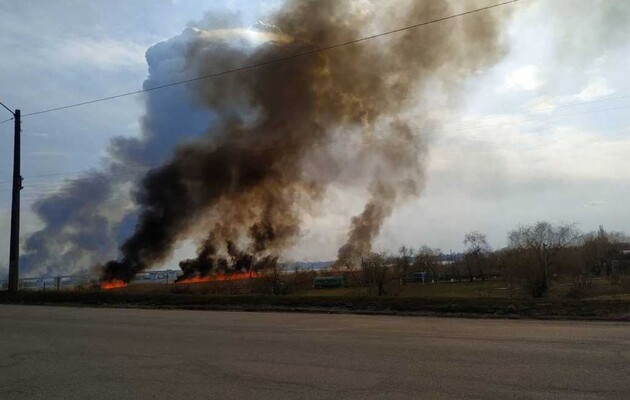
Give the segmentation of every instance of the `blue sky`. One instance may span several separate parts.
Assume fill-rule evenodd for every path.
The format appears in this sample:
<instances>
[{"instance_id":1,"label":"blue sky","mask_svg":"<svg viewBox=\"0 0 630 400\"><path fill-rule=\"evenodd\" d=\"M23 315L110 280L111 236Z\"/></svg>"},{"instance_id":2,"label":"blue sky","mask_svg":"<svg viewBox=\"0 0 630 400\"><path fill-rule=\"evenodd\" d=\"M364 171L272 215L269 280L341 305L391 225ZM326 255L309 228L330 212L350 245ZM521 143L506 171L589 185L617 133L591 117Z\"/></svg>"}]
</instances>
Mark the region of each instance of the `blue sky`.
<instances>
[{"instance_id":1,"label":"blue sky","mask_svg":"<svg viewBox=\"0 0 630 400\"><path fill-rule=\"evenodd\" d=\"M446 250L461 250L464 233L473 229L487 233L493 247L503 247L508 229L543 219L555 222L575 222L584 231L595 230L600 223L610 230L630 231L630 213L626 212L630 193L630 89L627 77L627 61L630 57L629 29L623 21L630 9L627 1L545 0L526 2L510 21L506 38L510 50L501 61L466 84L457 107L409 110L410 114L431 112L442 125L431 129L427 185L422 196L399 207L383 228L376 245L393 251L401 244L416 246L424 243ZM259 1L136 0L86 1L0 0L0 100L24 113L139 89L148 74L143 52L153 44L176 35L205 16L239 12L245 27L278 6L279 2ZM23 236L39 226L29 207L38 198L57 190L65 178L75 178L88 169L98 167L112 136L138 136L144 104L138 95L99 104L26 118L23 125L23 174L26 179L23 194ZM364 205L360 194L333 187L324 201L322 216L307 219L304 239L288 253L291 257L311 260L332 258L346 234L349 217ZM0 125L0 267L8 259L12 126L8 123ZM192 251L185 246L180 253Z\"/></svg>"}]
</instances>

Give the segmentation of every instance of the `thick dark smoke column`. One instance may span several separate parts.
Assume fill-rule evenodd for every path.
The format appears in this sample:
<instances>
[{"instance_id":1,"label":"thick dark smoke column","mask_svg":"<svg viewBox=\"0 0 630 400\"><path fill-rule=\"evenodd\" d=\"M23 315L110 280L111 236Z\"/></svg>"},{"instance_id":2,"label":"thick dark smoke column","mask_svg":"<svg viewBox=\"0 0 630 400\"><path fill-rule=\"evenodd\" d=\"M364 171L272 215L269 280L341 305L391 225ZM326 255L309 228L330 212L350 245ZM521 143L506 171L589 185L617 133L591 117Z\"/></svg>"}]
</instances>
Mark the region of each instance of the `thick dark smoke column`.
<instances>
[{"instance_id":1,"label":"thick dark smoke column","mask_svg":"<svg viewBox=\"0 0 630 400\"><path fill-rule=\"evenodd\" d=\"M454 93L463 79L494 62L503 53L499 32L500 12L488 12L457 19L381 39L205 81L190 87L199 103L218 115L219 121L204 137L179 147L169 162L147 174L136 197L141 210L136 231L122 246L122 259L106 264L104 278L128 281L138 272L165 260L179 240L204 231L206 238L201 245L199 254L227 253L226 243L237 243L257 259L277 255L299 235L302 214L321 199L327 186L335 181L350 165L357 171L357 184L370 177L370 196L362 213L353 219L347 242L339 251L340 257L352 258L370 250L372 241L397 201L418 194L423 185L423 158L425 150L422 134L400 115L412 107L410 100L428 81L439 81L445 92ZM350 40L386 27L397 27L441 17L477 6L473 2L417 1L379 2L372 3L329 0L287 1L281 11L269 18L270 25L258 23L251 35L263 35L267 39L254 51L246 51L219 36L198 30L188 49L187 64L203 75ZM309 174L303 167L317 155L319 159L328 157L333 166L324 174ZM337 140L358 139L345 159L332 155Z\"/></svg>"},{"instance_id":2,"label":"thick dark smoke column","mask_svg":"<svg viewBox=\"0 0 630 400\"><path fill-rule=\"evenodd\" d=\"M147 92L144 100L147 114L141 121L141 136L132 138L122 137L114 138L100 170L88 172L76 180L68 180L59 192L39 199L33 206L33 210L42 222L42 228L30 235L24 243L20 266L22 274L68 274L80 271L88 272L91 267L117 255L119 244L133 233L136 217L136 209L128 193L149 170L162 164L169 159L175 146L185 140L205 134L216 119L214 113L206 107L196 103L187 87L180 86L161 91ZM146 54L149 76L144 83L145 88L196 76L198 70L192 65L187 65L186 58L190 43L197 39L197 31L188 29L178 36L150 47Z\"/></svg>"}]
</instances>

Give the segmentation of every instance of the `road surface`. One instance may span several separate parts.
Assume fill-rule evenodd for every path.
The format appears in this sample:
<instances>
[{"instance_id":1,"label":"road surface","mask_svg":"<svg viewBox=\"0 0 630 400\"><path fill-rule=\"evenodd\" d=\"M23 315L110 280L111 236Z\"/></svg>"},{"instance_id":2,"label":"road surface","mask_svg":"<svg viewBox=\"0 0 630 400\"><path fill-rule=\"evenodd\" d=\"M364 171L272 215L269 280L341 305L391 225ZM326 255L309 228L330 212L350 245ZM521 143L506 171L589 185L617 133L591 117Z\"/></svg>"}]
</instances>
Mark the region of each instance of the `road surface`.
<instances>
[{"instance_id":1,"label":"road surface","mask_svg":"<svg viewBox=\"0 0 630 400\"><path fill-rule=\"evenodd\" d=\"M1 305L0 310L0 396L1 400L26 399L302 399L449 399L457 398L502 399L630 399L630 323L491 320L344 315L79 308L20 306Z\"/></svg>"}]
</instances>

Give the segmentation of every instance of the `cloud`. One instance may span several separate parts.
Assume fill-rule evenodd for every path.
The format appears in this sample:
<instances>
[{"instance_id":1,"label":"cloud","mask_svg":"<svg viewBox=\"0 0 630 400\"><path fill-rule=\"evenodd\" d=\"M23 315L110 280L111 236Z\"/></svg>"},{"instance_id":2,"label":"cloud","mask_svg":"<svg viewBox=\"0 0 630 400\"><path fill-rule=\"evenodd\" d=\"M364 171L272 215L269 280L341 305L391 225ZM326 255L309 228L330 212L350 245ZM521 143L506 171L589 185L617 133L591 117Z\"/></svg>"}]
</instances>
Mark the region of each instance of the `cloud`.
<instances>
[{"instance_id":1,"label":"cloud","mask_svg":"<svg viewBox=\"0 0 630 400\"><path fill-rule=\"evenodd\" d=\"M479 230L487 233L493 246L499 248L505 245L506 232L513 227L543 219L555 222L568 221L579 223L584 230L596 229L600 223L613 230L626 230L630 220L623 211L629 194L630 179L626 172L630 167L630 137L621 133L565 126L545 128L530 125L507 123L499 127L453 131L435 138L431 151L428 174L429 178L425 194L419 201L397 211L386 225L377 245L394 251L402 243L415 246L425 243L444 249L460 250L464 233L471 230ZM515 118L505 117L506 122Z\"/></svg>"},{"instance_id":2,"label":"cloud","mask_svg":"<svg viewBox=\"0 0 630 400\"><path fill-rule=\"evenodd\" d=\"M29 136L39 138L49 138L50 136L50 134L49 133L37 132L27 132L22 134L24 135L22 136Z\"/></svg>"},{"instance_id":3,"label":"cloud","mask_svg":"<svg viewBox=\"0 0 630 400\"><path fill-rule=\"evenodd\" d=\"M580 92L573 96L570 96L567 101L572 101L572 100L585 102L594 100L614 93L615 91L608 85L608 81L605 79L600 77L588 83Z\"/></svg>"},{"instance_id":4,"label":"cloud","mask_svg":"<svg viewBox=\"0 0 630 400\"><path fill-rule=\"evenodd\" d=\"M510 71L507 75L499 91L534 91L540 88L544 83L540 76L540 72L539 68L533 65L529 65Z\"/></svg>"},{"instance_id":5,"label":"cloud","mask_svg":"<svg viewBox=\"0 0 630 400\"><path fill-rule=\"evenodd\" d=\"M626 186L630 181L626 172L630 167L630 138L623 134L603 133L566 126L544 129L538 127L530 128L526 125L507 124L499 127L452 132L439 139L433 149L429 175L435 179L456 180L460 189L481 196L518 191L523 193L542 186L559 188L563 184L581 184L588 185L595 182Z\"/></svg>"},{"instance_id":6,"label":"cloud","mask_svg":"<svg viewBox=\"0 0 630 400\"><path fill-rule=\"evenodd\" d=\"M28 153L28 156L35 157L67 157L71 156L72 153L67 152L53 151L36 151Z\"/></svg>"},{"instance_id":7,"label":"cloud","mask_svg":"<svg viewBox=\"0 0 630 400\"><path fill-rule=\"evenodd\" d=\"M132 41L107 39L77 38L73 38L60 43L58 47L53 49L54 54L49 54L52 58L57 59L60 63L69 65L86 64L104 70L111 70L126 67L145 68L145 58L144 56L147 46ZM48 53L52 50L46 50Z\"/></svg>"},{"instance_id":8,"label":"cloud","mask_svg":"<svg viewBox=\"0 0 630 400\"><path fill-rule=\"evenodd\" d=\"M552 114L558 107L575 103L586 103L601 99L615 93L614 89L610 87L608 80L602 77L597 77L589 82L576 93L571 95L557 96L541 96L534 99L529 103L528 108L531 113Z\"/></svg>"},{"instance_id":9,"label":"cloud","mask_svg":"<svg viewBox=\"0 0 630 400\"><path fill-rule=\"evenodd\" d=\"M540 96L533 99L527 104L527 108L530 113L541 114L552 114L555 110L559 104L559 97L555 96L550 96L546 95L544 96Z\"/></svg>"}]
</instances>

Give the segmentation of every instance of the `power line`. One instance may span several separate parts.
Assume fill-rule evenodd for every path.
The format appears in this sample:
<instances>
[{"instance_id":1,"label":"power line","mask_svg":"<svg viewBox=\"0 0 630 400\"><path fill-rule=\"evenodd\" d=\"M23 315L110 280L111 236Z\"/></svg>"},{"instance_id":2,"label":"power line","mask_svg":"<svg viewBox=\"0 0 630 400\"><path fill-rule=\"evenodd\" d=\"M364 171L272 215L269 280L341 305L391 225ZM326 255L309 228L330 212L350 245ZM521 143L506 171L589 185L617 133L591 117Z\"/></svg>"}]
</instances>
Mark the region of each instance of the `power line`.
<instances>
[{"instance_id":1,"label":"power line","mask_svg":"<svg viewBox=\"0 0 630 400\"><path fill-rule=\"evenodd\" d=\"M593 100L548 106L544 107L532 108L530 112L525 115L532 115L536 113L541 113L546 111L550 111L572 107L603 102L606 102L624 100L630 98L630 95L622 95L618 96L610 96L603 98ZM492 115L484 117L478 118L465 121L463 122L470 122L496 119L501 118L501 115ZM446 124L440 123L436 124L423 126L419 128L425 128L433 126L443 126ZM12 118L0 122L0 124L13 120ZM451 124L460 124L458 121ZM36 177L45 176L49 176L47 175L39 175ZM29 176L28 178L32 178L36 176ZM51 175L59 175L57 174L48 174ZM76 171L80 173L84 171Z\"/></svg>"},{"instance_id":2,"label":"power line","mask_svg":"<svg viewBox=\"0 0 630 400\"><path fill-rule=\"evenodd\" d=\"M33 179L45 177L64 176L75 175L84 173L88 172L85 170L74 170L76 171L45 174L38 175L24 176L25 179ZM0 181L0 184L9 182L11 181L6 180L4 181Z\"/></svg>"},{"instance_id":3,"label":"power line","mask_svg":"<svg viewBox=\"0 0 630 400\"><path fill-rule=\"evenodd\" d=\"M89 169L87 170L77 170L69 172L52 173L48 174L34 175L24 176L25 179L34 179L46 177L67 176L83 174L90 172L92 172L96 175L95 177L98 175L102 175L102 172L94 171ZM0 184L10 182L9 180L4 180L6 181L0 181Z\"/></svg>"},{"instance_id":4,"label":"power line","mask_svg":"<svg viewBox=\"0 0 630 400\"><path fill-rule=\"evenodd\" d=\"M141 90L84 102L26 114L23 116L36 115L79 106L108 100L117 98L188 83L232 73L275 63L340 47L353 44L423 26L474 13L520 1L518 0L509 1L473 10L397 29L365 37L342 43L326 47L311 50L296 54L255 64L244 66L236 69L224 71L213 74L176 82ZM619 100L630 96L620 96L618 97L594 100L571 104L537 109L534 111L542 111L546 110L599 102L604 101ZM582 114L616 110L628 107L627 105L621 107L599 110L594 110L562 115L552 116L541 119L547 119ZM476 129L498 125L515 125L502 122L497 124L463 128L458 130ZM79 181L93 179L97 177L87 177L70 180L67 181ZM30 178L59 175L64 174L48 174L28 177ZM47 182L38 182L33 185L29 185L29 187L45 185ZM538 119L530 119L517 122L522 123L532 121L536 121ZM499 118L498 117L488 117L477 120ZM0 122L4 123L13 119L13 118ZM435 124L436 128L444 124ZM5 108L11 112L9 108L2 104ZM440 133L450 132L448 130ZM426 128L421 126L419 129Z\"/></svg>"},{"instance_id":5,"label":"power line","mask_svg":"<svg viewBox=\"0 0 630 400\"><path fill-rule=\"evenodd\" d=\"M100 176L89 176L87 177L71 179L66 179L62 181L44 181L32 183L33 184L24 185L24 189L39 188L48 188L53 187L57 185L60 187L68 183L72 183L86 181L97 181L108 178L104 176L98 177Z\"/></svg>"},{"instance_id":6,"label":"power line","mask_svg":"<svg viewBox=\"0 0 630 400\"><path fill-rule=\"evenodd\" d=\"M52 108L34 112L23 114L22 117L26 117L68 109L115 99L139 94L185 84L218 77L238 72L270 65L301 57L307 56L366 41L393 34L460 17L484 11L503 6L520 1L521 0L510 0L504 2L436 19L415 24L368 36L328 46L313 49L286 56L247 65L185 80L177 81L153 87L119 94L77 103Z\"/></svg>"},{"instance_id":7,"label":"power line","mask_svg":"<svg viewBox=\"0 0 630 400\"><path fill-rule=\"evenodd\" d=\"M53 177L58 176L62 177L66 176L79 175L90 173L90 170L77 170L79 171L64 173L48 174L29 176L22 177L29 180L44 177ZM101 170L101 172L97 172L90 176L79 178L66 178L60 182L70 181L95 180L107 178ZM34 184L27 185L31 187L35 185L39 185L51 183L56 182L53 180L36 180ZM7 184L12 182L9 180L0 181L0 184Z\"/></svg>"},{"instance_id":8,"label":"power line","mask_svg":"<svg viewBox=\"0 0 630 400\"><path fill-rule=\"evenodd\" d=\"M557 118L603 112L613 111L630 108L630 105L623 105L623 106L592 110L588 110L571 113L557 115L553 115L540 118L532 118L509 122L501 122L489 124L475 125L452 129L446 129L435 132L432 134L442 134L495 127L500 126L504 127L515 126L526 123L531 122L545 121ZM25 189L40 187L51 185L59 185L60 189L65 184L91 180L107 179L98 173L92 176L73 178L68 178L61 181L41 181L25 185ZM85 172L80 170L74 172L45 174L29 176L25 177L26 180L44 177L79 175ZM258 152L281 149L289 149L301 145L288 146L273 145L266 148L259 148ZM365 141L365 137L359 137L358 140L348 141L344 143L340 143L341 146L350 146L360 144ZM415 127L419 130L423 129L444 127L444 124L434 124ZM396 137L384 137L386 138L373 139L369 142L374 144L394 139ZM324 142L324 143L331 144L340 142L342 138L336 138ZM498 117L486 117L471 121L482 121L491 118L500 118ZM0 185L11 183L6 180L0 181ZM0 193L7 191L0 189Z\"/></svg>"},{"instance_id":9,"label":"power line","mask_svg":"<svg viewBox=\"0 0 630 400\"><path fill-rule=\"evenodd\" d=\"M630 107L630 105L626 105L610 108L592 110L588 110L565 114L553 115L549 115L541 117L534 117L538 114L545 111L551 111L571 107L602 102L630 99L630 95L624 95L600 99L562 105L539 108L535 108L532 112L513 115L527 117L531 116L533 118L524 119L512 124L527 122L533 122L541 120L584 114L611 111ZM506 116L513 116L509 114L498 114L484 117L471 119L458 122L442 122L424 125L416 127L416 129L441 128L450 128L445 132L451 132L451 126L464 126L456 130L464 130L502 125L507 123L501 122L494 124L472 126L468 126L464 125L472 122L477 122L500 119Z\"/></svg>"},{"instance_id":10,"label":"power line","mask_svg":"<svg viewBox=\"0 0 630 400\"><path fill-rule=\"evenodd\" d=\"M0 101L0 105L3 107L13 115L15 115L14 113L10 108Z\"/></svg>"},{"instance_id":11,"label":"power line","mask_svg":"<svg viewBox=\"0 0 630 400\"><path fill-rule=\"evenodd\" d=\"M66 179L62 181L43 181L37 182L30 184L24 184L24 190L28 189L42 187L49 187L52 185L58 185L61 187L66 184L84 181L97 181L103 179L109 179L105 176L99 176L95 175L93 176L88 176L80 178ZM5 184L10 183L6 181L4 182L0 182L0 184ZM5 190L0 190L0 192L7 191Z\"/></svg>"},{"instance_id":12,"label":"power line","mask_svg":"<svg viewBox=\"0 0 630 400\"><path fill-rule=\"evenodd\" d=\"M572 113L556 115L552 115L540 118L536 118L524 119L519 121L513 122L500 122L492 124L479 125L470 127L471 126L458 129L452 129L441 131L435 132L438 134L477 129L506 125L507 126L516 125L528 122L533 122L549 120L551 119L565 117L588 114L601 112L614 111L623 109L630 108L630 105L626 105L622 106L602 109L581 111Z\"/></svg>"},{"instance_id":13,"label":"power line","mask_svg":"<svg viewBox=\"0 0 630 400\"><path fill-rule=\"evenodd\" d=\"M630 95L623 95L619 96L611 96L599 99L585 101L566 104L562 104L551 106L537 108L533 108L528 114L539 113L546 111L550 111L572 107L603 102L616 101L630 98ZM33 178L46 176L69 175L85 172L83 171L74 171L76 172L64 173L58 173L24 177L27 178ZM502 117L499 115L491 115L486 117L472 119L464 122L468 122L497 119ZM0 125L13 120L15 118L10 118L0 122ZM441 123L439 124L435 124L435 126L445 126ZM421 128L431 127L429 126L423 126ZM452 124L459 124L458 121Z\"/></svg>"},{"instance_id":14,"label":"power line","mask_svg":"<svg viewBox=\"0 0 630 400\"><path fill-rule=\"evenodd\" d=\"M630 105L620 107L596 110L592 110L554 116L550 116L545 118L524 120L513 122L504 122L493 124L480 125L457 129L451 129L435 132L434 134L438 135L455 132L489 128L497 126L508 127L530 122L543 121L556 118L599 112L611 111L628 108ZM62 181L43 181L25 185L24 190L33 189L40 191L36 194L44 196L55 193L59 190L63 188L68 184L72 184L83 181L106 179L108 178L104 176L95 175L91 176L70 179L66 179ZM338 144L338 146L355 146L363 144L372 145L394 145L395 137L388 136L388 137L366 139L365 137L357 137L356 140L351 140ZM260 148L254 153L261 153L265 151L275 151L279 148L287 149L301 145L288 146L290 145L280 146L275 145L264 148ZM341 137L323 142L329 144L340 142ZM1 194L9 191L0 189ZM0 183L1 184L9 183L5 181ZM386 142L392 141L391 144Z\"/></svg>"},{"instance_id":15,"label":"power line","mask_svg":"<svg viewBox=\"0 0 630 400\"><path fill-rule=\"evenodd\" d=\"M613 96L610 96L598 99L584 101L580 102L570 103L555 105L544 107L536 108L535 106L532 110L535 112L540 112L576 106L582 105L591 104L602 102L622 100L630 98L630 95L622 95L618 96L617 95Z\"/></svg>"}]
</instances>

